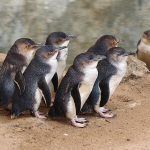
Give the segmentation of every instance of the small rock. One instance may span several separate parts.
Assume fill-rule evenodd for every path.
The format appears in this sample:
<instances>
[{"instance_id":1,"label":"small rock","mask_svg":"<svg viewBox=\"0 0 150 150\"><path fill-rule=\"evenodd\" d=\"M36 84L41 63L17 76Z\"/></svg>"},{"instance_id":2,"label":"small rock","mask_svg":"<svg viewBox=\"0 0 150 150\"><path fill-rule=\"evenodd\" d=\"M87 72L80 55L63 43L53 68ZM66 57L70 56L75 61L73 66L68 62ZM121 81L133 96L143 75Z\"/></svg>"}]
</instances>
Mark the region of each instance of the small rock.
<instances>
[{"instance_id":1,"label":"small rock","mask_svg":"<svg viewBox=\"0 0 150 150\"><path fill-rule=\"evenodd\" d=\"M68 136L68 134L66 133L64 133L64 136Z\"/></svg>"},{"instance_id":2,"label":"small rock","mask_svg":"<svg viewBox=\"0 0 150 150\"><path fill-rule=\"evenodd\" d=\"M129 104L130 109L131 108L133 108L138 104L136 103L131 103L133 104Z\"/></svg>"},{"instance_id":3,"label":"small rock","mask_svg":"<svg viewBox=\"0 0 150 150\"><path fill-rule=\"evenodd\" d=\"M141 103L140 102L136 103L137 102L129 104L129 107L132 108L136 107L137 106L141 105Z\"/></svg>"}]
</instances>

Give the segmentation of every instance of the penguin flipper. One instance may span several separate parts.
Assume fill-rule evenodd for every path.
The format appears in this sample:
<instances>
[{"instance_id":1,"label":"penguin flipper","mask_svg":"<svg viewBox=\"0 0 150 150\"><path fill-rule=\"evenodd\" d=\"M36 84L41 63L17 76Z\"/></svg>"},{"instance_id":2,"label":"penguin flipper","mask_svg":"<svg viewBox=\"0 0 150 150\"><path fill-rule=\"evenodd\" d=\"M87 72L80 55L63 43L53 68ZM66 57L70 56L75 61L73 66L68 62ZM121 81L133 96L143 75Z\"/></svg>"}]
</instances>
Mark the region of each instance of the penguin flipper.
<instances>
[{"instance_id":1,"label":"penguin flipper","mask_svg":"<svg viewBox=\"0 0 150 150\"><path fill-rule=\"evenodd\" d=\"M25 57L20 54L14 52L10 52L9 50L7 57L6 55L6 59L8 63L9 64L13 65L15 67L20 69L21 68L24 66L28 65L27 64Z\"/></svg>"},{"instance_id":2,"label":"penguin flipper","mask_svg":"<svg viewBox=\"0 0 150 150\"><path fill-rule=\"evenodd\" d=\"M39 88L41 89L43 94L46 101L47 108L48 107L49 107L51 103L51 95L49 87L45 79L45 77L44 77L41 79L40 80L38 84Z\"/></svg>"},{"instance_id":3,"label":"penguin flipper","mask_svg":"<svg viewBox=\"0 0 150 150\"><path fill-rule=\"evenodd\" d=\"M58 77L57 73L55 73L51 81L52 81L52 85L53 83L55 93L56 93L58 86Z\"/></svg>"},{"instance_id":4,"label":"penguin flipper","mask_svg":"<svg viewBox=\"0 0 150 150\"><path fill-rule=\"evenodd\" d=\"M100 86L101 92L101 96L100 107L102 107L108 102L110 95L109 83L109 79L105 79L105 80L101 82Z\"/></svg>"},{"instance_id":5,"label":"penguin flipper","mask_svg":"<svg viewBox=\"0 0 150 150\"><path fill-rule=\"evenodd\" d=\"M26 85L25 79L21 71L18 71L16 74L15 79L15 83L20 91L20 95L22 95L25 89Z\"/></svg>"},{"instance_id":6,"label":"penguin flipper","mask_svg":"<svg viewBox=\"0 0 150 150\"><path fill-rule=\"evenodd\" d=\"M80 85L78 84L75 86L74 87L71 92L71 94L74 100L76 109L76 113L77 115L80 111L81 107L81 99L80 95L79 88Z\"/></svg>"}]
</instances>

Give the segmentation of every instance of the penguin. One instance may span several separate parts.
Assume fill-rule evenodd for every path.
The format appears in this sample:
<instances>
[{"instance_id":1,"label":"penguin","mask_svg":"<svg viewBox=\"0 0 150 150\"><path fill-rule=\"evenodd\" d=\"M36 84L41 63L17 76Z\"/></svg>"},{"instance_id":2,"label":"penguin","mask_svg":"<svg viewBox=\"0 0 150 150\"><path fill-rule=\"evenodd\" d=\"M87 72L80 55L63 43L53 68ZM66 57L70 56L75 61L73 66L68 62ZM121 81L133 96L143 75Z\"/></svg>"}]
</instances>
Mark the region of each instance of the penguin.
<instances>
[{"instance_id":1,"label":"penguin","mask_svg":"<svg viewBox=\"0 0 150 150\"><path fill-rule=\"evenodd\" d=\"M118 47L119 42L120 42L115 36L111 35L104 35L102 36L96 41L94 45L90 47L87 51L89 52L93 52L94 54L105 55L106 55L107 51L111 48L114 47Z\"/></svg>"},{"instance_id":2,"label":"penguin","mask_svg":"<svg viewBox=\"0 0 150 150\"><path fill-rule=\"evenodd\" d=\"M48 84L47 83L45 77L53 68L51 68L57 57L58 53L58 49L59 50L64 48L60 48L51 46L43 46L37 50L34 57L23 74L25 81L26 85L24 91L21 93L17 92L20 91L17 86L13 96L11 118L15 118L17 117L23 112L28 110L33 113L36 117L41 118L45 118L45 116L40 115L38 111L38 110L40 103L39 95L39 88L38 90L39 85L42 85L47 92L46 97L50 100L46 100L49 101L51 100L51 96ZM45 93L44 91L43 94Z\"/></svg>"},{"instance_id":3,"label":"penguin","mask_svg":"<svg viewBox=\"0 0 150 150\"><path fill-rule=\"evenodd\" d=\"M87 52L91 52L97 55L104 55L106 56L109 49L113 47L118 47L118 45L120 41L120 40L116 38L116 37L112 35L109 35L105 34L107 35L102 35L95 43L95 44L88 49ZM89 107L86 102L84 106L82 109L82 113L89 113L93 112L93 110L90 105ZM105 111L109 111L108 109L104 108L99 108Z\"/></svg>"},{"instance_id":4,"label":"penguin","mask_svg":"<svg viewBox=\"0 0 150 150\"><path fill-rule=\"evenodd\" d=\"M127 69L127 59L129 55L133 55L136 53L128 52L124 49L120 47L113 47L107 51L107 58L99 62L97 67L98 71L98 76L96 80L91 93L87 101L87 104L85 104L89 107L93 107L91 108L102 117L105 118L110 118L114 117L114 114L112 113L107 113L108 110L103 107L108 103L108 102L110 98L111 97L121 81L125 74ZM82 111L84 112L84 106Z\"/></svg>"},{"instance_id":5,"label":"penguin","mask_svg":"<svg viewBox=\"0 0 150 150\"><path fill-rule=\"evenodd\" d=\"M76 36L65 34L67 33L61 32L54 32L52 33L48 36L46 40L45 45L52 45L57 47L66 46L66 48L60 51L59 50L58 57L57 56L58 63L57 70L52 79L52 81L54 88L54 92L56 92L59 84L64 74L65 68L66 68L66 64L68 53L68 47L67 47L70 41L71 40L75 38L76 38ZM51 79L48 79L48 75L47 76L47 80L48 84Z\"/></svg>"},{"instance_id":6,"label":"penguin","mask_svg":"<svg viewBox=\"0 0 150 150\"><path fill-rule=\"evenodd\" d=\"M148 69L150 70L150 30L148 30L144 32L142 36L137 45L137 50L136 55L137 53L137 58L146 63Z\"/></svg>"},{"instance_id":7,"label":"penguin","mask_svg":"<svg viewBox=\"0 0 150 150\"><path fill-rule=\"evenodd\" d=\"M13 95L15 88L15 79L22 85L24 85L24 80L22 74L23 71L29 63L34 55L34 54L36 50L37 49L36 44L33 40L26 38L21 38L17 40L16 40L8 52L6 57L1 67L0 74L0 106L1 106L7 109L7 107Z\"/></svg>"},{"instance_id":8,"label":"penguin","mask_svg":"<svg viewBox=\"0 0 150 150\"><path fill-rule=\"evenodd\" d=\"M68 118L71 122L73 126L78 127L84 127L87 125L87 121L85 118L81 118L77 117L77 116L87 99L91 92L96 79L98 75L97 66L98 62L106 57L102 55L96 55L92 53L88 52L84 53L82 53L77 56L76 57L74 61L72 67L71 65L61 82L56 93L56 96L53 104L51 107L48 115L51 117L60 116L64 116Z\"/></svg>"}]
</instances>

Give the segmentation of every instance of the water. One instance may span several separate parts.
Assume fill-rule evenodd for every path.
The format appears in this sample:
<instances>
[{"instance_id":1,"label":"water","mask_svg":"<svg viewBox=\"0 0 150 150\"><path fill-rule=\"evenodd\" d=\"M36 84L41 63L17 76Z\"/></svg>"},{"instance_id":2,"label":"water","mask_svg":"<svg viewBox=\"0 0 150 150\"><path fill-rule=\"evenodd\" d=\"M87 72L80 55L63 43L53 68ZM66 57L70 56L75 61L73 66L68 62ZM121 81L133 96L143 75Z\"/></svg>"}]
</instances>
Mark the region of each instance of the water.
<instances>
[{"instance_id":1,"label":"water","mask_svg":"<svg viewBox=\"0 0 150 150\"><path fill-rule=\"evenodd\" d=\"M80 53L85 51L95 42L97 38L104 34L113 34L124 42L120 45L130 51L136 51L136 45L143 31L150 29L150 20L149 16L150 6L150 0L10 0L1 0L0 3L0 48L2 52L7 52L16 39L23 37L27 37L31 38L37 42L44 42L48 34L54 31L62 31L79 36L77 39L71 42L69 54L68 63L71 63L75 56Z\"/></svg>"}]
</instances>

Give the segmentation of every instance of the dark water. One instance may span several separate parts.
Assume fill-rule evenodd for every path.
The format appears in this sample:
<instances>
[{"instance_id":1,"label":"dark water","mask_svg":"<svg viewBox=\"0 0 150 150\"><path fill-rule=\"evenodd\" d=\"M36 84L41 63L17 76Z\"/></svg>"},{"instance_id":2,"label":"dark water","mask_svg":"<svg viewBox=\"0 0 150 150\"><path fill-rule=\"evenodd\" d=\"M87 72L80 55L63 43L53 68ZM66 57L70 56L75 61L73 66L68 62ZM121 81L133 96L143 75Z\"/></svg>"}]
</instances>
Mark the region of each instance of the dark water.
<instances>
[{"instance_id":1,"label":"dark water","mask_svg":"<svg viewBox=\"0 0 150 150\"><path fill-rule=\"evenodd\" d=\"M38 42L44 42L48 34L54 31L62 31L79 36L77 39L71 42L69 55L68 62L71 63L74 57L79 53L85 51L95 42L97 38L104 34L113 34L124 42L120 45L128 50L132 51L136 50L136 45L143 31L150 29L150 19L149 15L150 9L150 0L10 0L1 0L0 3L0 50L7 52L15 40L21 37L29 37Z\"/></svg>"}]
</instances>

